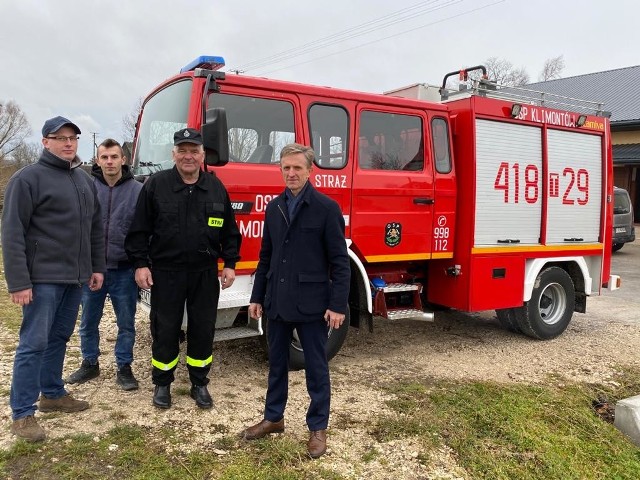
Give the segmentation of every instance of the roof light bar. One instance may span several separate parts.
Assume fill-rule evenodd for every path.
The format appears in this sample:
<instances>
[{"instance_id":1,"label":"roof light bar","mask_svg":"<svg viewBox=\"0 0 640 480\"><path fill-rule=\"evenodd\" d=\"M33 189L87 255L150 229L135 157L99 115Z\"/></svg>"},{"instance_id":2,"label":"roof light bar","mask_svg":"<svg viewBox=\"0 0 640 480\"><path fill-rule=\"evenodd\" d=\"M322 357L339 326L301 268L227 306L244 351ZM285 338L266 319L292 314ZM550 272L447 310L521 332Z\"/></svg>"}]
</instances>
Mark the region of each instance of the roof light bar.
<instances>
[{"instance_id":1,"label":"roof light bar","mask_svg":"<svg viewBox=\"0 0 640 480\"><path fill-rule=\"evenodd\" d=\"M223 57L217 56L200 56L185 66L181 68L180 73L182 73L195 70L197 68L205 68L211 70L218 70L226 65Z\"/></svg>"}]
</instances>

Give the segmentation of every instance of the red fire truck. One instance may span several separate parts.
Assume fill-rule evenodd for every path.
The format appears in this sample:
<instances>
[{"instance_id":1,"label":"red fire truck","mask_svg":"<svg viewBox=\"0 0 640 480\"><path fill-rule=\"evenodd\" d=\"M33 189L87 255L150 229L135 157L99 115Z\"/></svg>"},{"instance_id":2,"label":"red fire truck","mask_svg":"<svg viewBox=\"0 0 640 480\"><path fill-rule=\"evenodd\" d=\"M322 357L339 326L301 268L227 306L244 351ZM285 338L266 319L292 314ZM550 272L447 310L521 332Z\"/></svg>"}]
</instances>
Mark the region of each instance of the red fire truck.
<instances>
[{"instance_id":1,"label":"red fire truck","mask_svg":"<svg viewBox=\"0 0 640 480\"><path fill-rule=\"evenodd\" d=\"M495 310L502 326L537 339L552 339L566 330L574 312L586 312L586 297L620 287L620 278L610 274L612 205L612 160L609 121L599 105L556 98L530 91L502 88L482 77L474 80L465 69L455 92L447 90L448 73L436 101L424 99L425 85L417 85L386 94L371 94L220 72L222 57L200 57L154 89L143 102L134 143L134 173L143 176L171 166L172 133L185 126L202 129L207 154L206 168L214 172L228 188L244 243L234 285L221 293L215 340L263 335L269 319L248 319L247 308L261 240L265 206L284 189L279 166L279 150L294 141L312 146L317 156L310 180L315 187L336 200L343 210L352 274L346 325L373 328L373 315L392 321L400 319L434 320L433 305L466 311ZM349 328L329 331L328 352L330 359L339 351ZM304 366L300 344L294 339L291 348L292 367ZM148 306L149 292L141 291L141 302Z\"/></svg>"}]
</instances>

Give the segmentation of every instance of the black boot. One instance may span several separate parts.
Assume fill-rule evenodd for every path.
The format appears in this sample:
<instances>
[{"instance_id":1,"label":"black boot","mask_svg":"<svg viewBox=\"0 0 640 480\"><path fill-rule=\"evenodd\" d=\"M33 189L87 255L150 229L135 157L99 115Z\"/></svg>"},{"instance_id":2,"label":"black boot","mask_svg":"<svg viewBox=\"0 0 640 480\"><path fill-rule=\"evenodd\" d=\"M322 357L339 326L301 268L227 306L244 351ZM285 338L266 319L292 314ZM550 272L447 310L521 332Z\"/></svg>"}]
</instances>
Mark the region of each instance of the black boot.
<instances>
[{"instance_id":1,"label":"black boot","mask_svg":"<svg viewBox=\"0 0 640 480\"><path fill-rule=\"evenodd\" d=\"M99 376L100 372L99 363L92 364L87 360L83 360L81 365L79 369L73 373L67 378L66 383L71 384L81 384Z\"/></svg>"},{"instance_id":2,"label":"black boot","mask_svg":"<svg viewBox=\"0 0 640 480\"><path fill-rule=\"evenodd\" d=\"M166 409L171 408L171 402L170 385L162 386L156 385L154 390L153 401L153 405L159 408Z\"/></svg>"},{"instance_id":3,"label":"black boot","mask_svg":"<svg viewBox=\"0 0 640 480\"><path fill-rule=\"evenodd\" d=\"M116 383L121 386L122 389L126 391L136 390L139 388L139 384L132 371L130 365L127 364L118 369L116 379Z\"/></svg>"},{"instance_id":4,"label":"black boot","mask_svg":"<svg viewBox=\"0 0 640 480\"><path fill-rule=\"evenodd\" d=\"M212 399L209 393L206 385L199 386L197 385L192 385L190 392L190 396L195 400L196 404L199 408L208 409L212 407L213 403Z\"/></svg>"}]
</instances>

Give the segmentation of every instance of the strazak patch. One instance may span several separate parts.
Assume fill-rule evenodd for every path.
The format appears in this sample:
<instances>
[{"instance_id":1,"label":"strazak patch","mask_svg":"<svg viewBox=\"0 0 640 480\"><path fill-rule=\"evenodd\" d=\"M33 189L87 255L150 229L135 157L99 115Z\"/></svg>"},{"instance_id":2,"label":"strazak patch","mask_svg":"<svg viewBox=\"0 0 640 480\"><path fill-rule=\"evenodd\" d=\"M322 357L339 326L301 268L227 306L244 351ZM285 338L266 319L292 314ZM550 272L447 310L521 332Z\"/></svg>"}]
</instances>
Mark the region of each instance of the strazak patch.
<instances>
[{"instance_id":1,"label":"strazak patch","mask_svg":"<svg viewBox=\"0 0 640 480\"><path fill-rule=\"evenodd\" d=\"M400 223L396 222L391 222L386 224L385 231L385 243L387 246L394 247L398 245L401 241L401 233L402 227Z\"/></svg>"},{"instance_id":2,"label":"strazak patch","mask_svg":"<svg viewBox=\"0 0 640 480\"><path fill-rule=\"evenodd\" d=\"M219 228L223 226L224 218L210 217L208 219L208 226L210 227L214 227Z\"/></svg>"}]
</instances>

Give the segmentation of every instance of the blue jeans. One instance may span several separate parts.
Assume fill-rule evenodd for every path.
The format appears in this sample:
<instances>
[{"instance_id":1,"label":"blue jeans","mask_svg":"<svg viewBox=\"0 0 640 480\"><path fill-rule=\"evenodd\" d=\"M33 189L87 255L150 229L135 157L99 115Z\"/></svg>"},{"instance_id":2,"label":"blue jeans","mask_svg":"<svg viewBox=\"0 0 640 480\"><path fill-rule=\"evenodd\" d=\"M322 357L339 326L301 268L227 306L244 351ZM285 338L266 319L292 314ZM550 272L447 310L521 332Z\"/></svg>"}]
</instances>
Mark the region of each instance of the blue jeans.
<instances>
[{"instance_id":1,"label":"blue jeans","mask_svg":"<svg viewBox=\"0 0 640 480\"><path fill-rule=\"evenodd\" d=\"M78 314L79 305L81 300L82 290L80 284L33 284L33 299L31 303L23 307L23 318L20 330L18 346L15 353L10 399L13 420L35 414L35 404L40 393L49 398L55 399L64 396L66 392L62 378L62 372L67 343L74 329Z\"/></svg>"},{"instance_id":2,"label":"blue jeans","mask_svg":"<svg viewBox=\"0 0 640 480\"><path fill-rule=\"evenodd\" d=\"M107 270L102 288L97 291L91 291L86 284L82 292L82 313L79 331L83 359L94 365L98 362L98 358L100 354L99 343L100 339L99 326L103 313L106 295L109 294L116 317L118 332L115 347L115 357L118 368L133 363L133 349L135 341L135 317L138 287L135 282L134 272L132 268Z\"/></svg>"}]
</instances>

